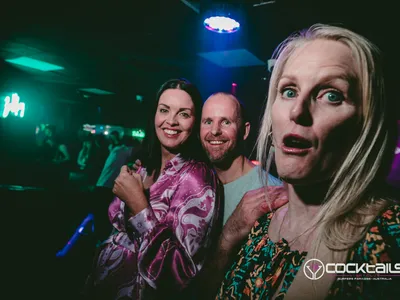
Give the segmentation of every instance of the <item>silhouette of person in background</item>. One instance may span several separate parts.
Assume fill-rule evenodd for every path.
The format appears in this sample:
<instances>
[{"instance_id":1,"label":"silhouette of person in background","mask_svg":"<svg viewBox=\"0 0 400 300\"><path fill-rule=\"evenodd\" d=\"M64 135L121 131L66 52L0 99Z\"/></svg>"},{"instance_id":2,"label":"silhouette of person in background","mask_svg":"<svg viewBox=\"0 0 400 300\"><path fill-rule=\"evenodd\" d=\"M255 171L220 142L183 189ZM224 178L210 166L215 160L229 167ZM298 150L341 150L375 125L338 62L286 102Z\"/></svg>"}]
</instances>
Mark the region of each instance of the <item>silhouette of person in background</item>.
<instances>
[{"instance_id":1,"label":"silhouette of person in background","mask_svg":"<svg viewBox=\"0 0 400 300\"><path fill-rule=\"evenodd\" d=\"M107 209L114 196L112 190L115 180L118 176L123 165L127 164L132 152L133 147L129 145L128 138L121 138L119 133L116 131L112 131L107 138L110 143L108 149L110 151L107 158L104 163L102 170L97 180L93 196L92 194L92 206L95 217L95 230L97 238L100 241L108 236L112 229L108 216Z\"/></svg>"},{"instance_id":2,"label":"silhouette of person in background","mask_svg":"<svg viewBox=\"0 0 400 300\"><path fill-rule=\"evenodd\" d=\"M65 143L61 142L59 137L56 134L56 127L53 125L47 125L44 130L44 136L43 140L39 144L39 157L38 161L41 172L44 175L43 180L43 185L50 187L58 187L62 186L67 183L70 168L70 164L71 158L67 147Z\"/></svg>"}]
</instances>

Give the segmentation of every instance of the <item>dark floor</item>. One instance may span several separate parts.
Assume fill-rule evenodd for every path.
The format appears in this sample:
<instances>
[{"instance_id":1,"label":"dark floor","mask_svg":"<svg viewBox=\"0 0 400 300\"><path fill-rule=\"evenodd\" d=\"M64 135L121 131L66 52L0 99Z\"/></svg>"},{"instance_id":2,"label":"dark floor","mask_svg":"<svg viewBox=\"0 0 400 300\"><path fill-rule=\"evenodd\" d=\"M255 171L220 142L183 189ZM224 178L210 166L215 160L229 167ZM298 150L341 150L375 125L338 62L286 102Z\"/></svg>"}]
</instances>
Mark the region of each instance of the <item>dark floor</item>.
<instances>
[{"instance_id":1,"label":"dark floor","mask_svg":"<svg viewBox=\"0 0 400 300\"><path fill-rule=\"evenodd\" d=\"M87 193L69 190L29 190L10 188L10 186L2 186L0 190L0 198L2 202L2 212L1 223L3 231L2 241L3 261L1 265L3 279L2 291L7 299L79 299L79 294L91 265L95 242L94 234L81 235L77 243L65 257L57 258L56 253L63 248L90 211L91 196Z\"/></svg>"}]
</instances>

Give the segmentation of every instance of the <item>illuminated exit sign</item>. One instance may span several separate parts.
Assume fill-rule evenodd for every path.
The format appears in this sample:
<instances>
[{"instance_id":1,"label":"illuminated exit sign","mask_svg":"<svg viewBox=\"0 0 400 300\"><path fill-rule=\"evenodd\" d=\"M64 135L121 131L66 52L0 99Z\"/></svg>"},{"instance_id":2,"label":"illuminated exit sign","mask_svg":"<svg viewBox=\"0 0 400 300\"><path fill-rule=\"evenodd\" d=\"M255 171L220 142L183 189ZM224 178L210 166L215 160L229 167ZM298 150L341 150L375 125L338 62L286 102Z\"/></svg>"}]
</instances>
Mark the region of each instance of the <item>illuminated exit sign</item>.
<instances>
[{"instance_id":1,"label":"illuminated exit sign","mask_svg":"<svg viewBox=\"0 0 400 300\"><path fill-rule=\"evenodd\" d=\"M25 109L25 103L21 102L20 103L20 98L17 93L14 93L10 96L6 96L4 99L4 106L2 116L4 118L6 118L11 114L17 117L18 115L21 119L22 118L24 117Z\"/></svg>"}]
</instances>

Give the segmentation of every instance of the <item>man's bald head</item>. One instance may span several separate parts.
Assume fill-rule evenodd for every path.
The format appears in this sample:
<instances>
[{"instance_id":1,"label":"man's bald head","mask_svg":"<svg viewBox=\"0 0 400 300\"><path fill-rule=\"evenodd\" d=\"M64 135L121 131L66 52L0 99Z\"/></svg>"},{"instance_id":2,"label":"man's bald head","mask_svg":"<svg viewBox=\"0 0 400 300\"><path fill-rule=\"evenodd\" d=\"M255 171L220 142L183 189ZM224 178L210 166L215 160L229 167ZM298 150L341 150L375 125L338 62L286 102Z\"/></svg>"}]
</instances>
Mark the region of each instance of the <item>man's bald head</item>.
<instances>
[{"instance_id":1,"label":"man's bald head","mask_svg":"<svg viewBox=\"0 0 400 300\"><path fill-rule=\"evenodd\" d=\"M218 92L209 97L204 104L202 112L202 118L200 135L203 146L211 161L215 163L223 162L227 157L235 157L243 154L243 142L247 137L250 129L250 125L246 120L243 107L238 99L233 95L228 93Z\"/></svg>"},{"instance_id":2,"label":"man's bald head","mask_svg":"<svg viewBox=\"0 0 400 300\"><path fill-rule=\"evenodd\" d=\"M208 97L208 98L205 102L203 107L205 106L207 102L211 103L220 102L224 102L228 108L229 105L234 105L235 114L238 121L241 126L242 127L248 120L246 116L244 105L241 102L236 96L230 93L224 92L216 92Z\"/></svg>"}]
</instances>

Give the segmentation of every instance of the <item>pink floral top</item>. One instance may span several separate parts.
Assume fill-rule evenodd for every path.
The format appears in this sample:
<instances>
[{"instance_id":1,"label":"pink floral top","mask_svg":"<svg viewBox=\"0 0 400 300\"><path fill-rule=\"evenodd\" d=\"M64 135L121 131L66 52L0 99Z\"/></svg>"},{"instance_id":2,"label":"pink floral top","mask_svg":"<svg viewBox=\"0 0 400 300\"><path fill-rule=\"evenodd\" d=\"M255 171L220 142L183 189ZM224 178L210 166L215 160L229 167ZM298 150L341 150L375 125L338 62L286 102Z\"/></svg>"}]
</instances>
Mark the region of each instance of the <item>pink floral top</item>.
<instances>
[{"instance_id":1,"label":"pink floral top","mask_svg":"<svg viewBox=\"0 0 400 300\"><path fill-rule=\"evenodd\" d=\"M105 299L137 299L168 298L168 294L174 295L185 288L202 267L211 241L212 230L216 224L219 208L219 186L216 175L206 164L193 161L186 161L178 155L166 164L158 179L150 188L150 206L128 220L124 208L126 204L116 197L109 207L109 218L114 227L114 232L101 246L95 262L95 269L88 282L91 287L91 297ZM145 170L141 170L141 174L145 175Z\"/></svg>"}]
</instances>

